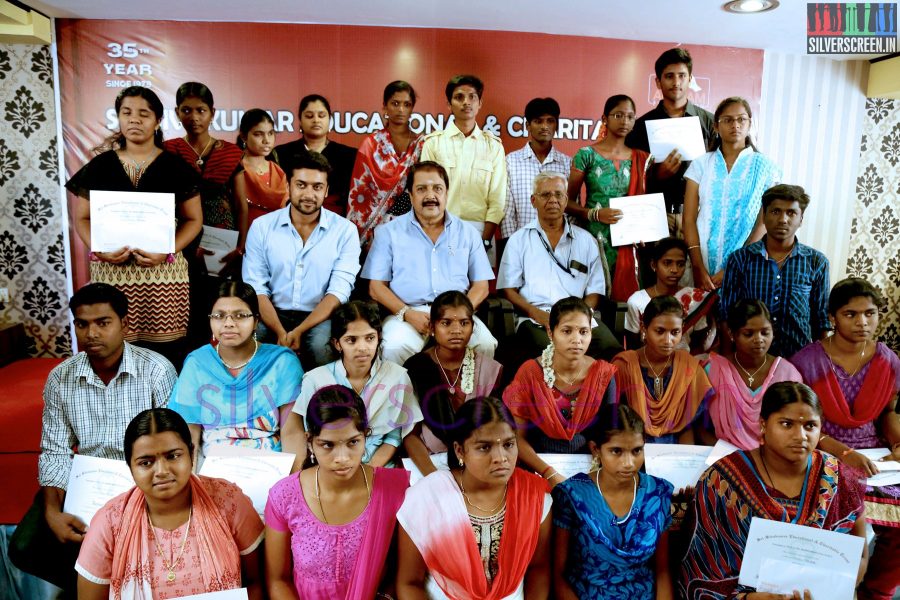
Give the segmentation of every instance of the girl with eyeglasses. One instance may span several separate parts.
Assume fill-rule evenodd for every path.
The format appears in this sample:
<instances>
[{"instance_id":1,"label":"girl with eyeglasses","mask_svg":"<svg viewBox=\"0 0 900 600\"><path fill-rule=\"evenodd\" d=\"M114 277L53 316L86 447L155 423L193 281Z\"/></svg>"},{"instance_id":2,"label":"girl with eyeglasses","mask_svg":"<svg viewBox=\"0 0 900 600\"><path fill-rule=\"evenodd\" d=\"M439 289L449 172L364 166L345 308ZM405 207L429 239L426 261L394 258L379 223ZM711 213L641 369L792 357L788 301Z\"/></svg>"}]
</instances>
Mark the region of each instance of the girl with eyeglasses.
<instances>
[{"instance_id":1,"label":"girl with eyeglasses","mask_svg":"<svg viewBox=\"0 0 900 600\"><path fill-rule=\"evenodd\" d=\"M281 430L290 413L298 393L303 372L295 353L286 347L257 342L255 331L260 319L256 292L247 283L227 281L221 284L208 317L214 341L188 354L168 405L188 421L195 449L216 443L278 451L282 449Z\"/></svg>"},{"instance_id":2,"label":"girl with eyeglasses","mask_svg":"<svg viewBox=\"0 0 900 600\"><path fill-rule=\"evenodd\" d=\"M614 95L606 101L601 119L602 127L598 140L593 144L579 150L574 156L568 183L569 202L566 210L585 223L588 230L600 240L611 279L611 299L623 303L640 288L636 269L637 262L635 245L612 247L609 226L622 219L622 211L608 207L610 198L644 194L648 153L625 146L625 139L635 125L635 102L627 95ZM586 199L583 203L580 198L583 183L586 188Z\"/></svg>"},{"instance_id":3,"label":"girl with eyeglasses","mask_svg":"<svg viewBox=\"0 0 900 600\"><path fill-rule=\"evenodd\" d=\"M736 249L761 239L765 231L762 220L761 203L763 192L781 181L782 171L773 161L757 151L749 135L752 113L748 101L739 97L729 97L720 103L714 114L714 127L718 135L716 145L712 151L693 161L684 176L686 181L683 218L684 237L689 249L695 287L710 291L721 285L726 259Z\"/></svg>"}]
</instances>

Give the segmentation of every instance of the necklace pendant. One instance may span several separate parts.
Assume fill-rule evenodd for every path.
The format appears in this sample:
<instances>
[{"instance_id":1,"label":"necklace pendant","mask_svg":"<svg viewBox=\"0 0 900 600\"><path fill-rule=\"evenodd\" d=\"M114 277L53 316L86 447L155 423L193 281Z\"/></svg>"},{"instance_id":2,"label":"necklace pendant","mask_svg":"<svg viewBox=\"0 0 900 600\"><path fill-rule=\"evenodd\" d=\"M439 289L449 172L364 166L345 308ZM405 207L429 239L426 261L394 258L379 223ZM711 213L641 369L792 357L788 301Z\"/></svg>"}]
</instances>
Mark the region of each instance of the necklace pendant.
<instances>
[{"instance_id":1,"label":"necklace pendant","mask_svg":"<svg viewBox=\"0 0 900 600\"><path fill-rule=\"evenodd\" d=\"M174 571L173 570L169 570L167 574L166 579L169 583L175 582L176 580L176 575Z\"/></svg>"},{"instance_id":2,"label":"necklace pendant","mask_svg":"<svg viewBox=\"0 0 900 600\"><path fill-rule=\"evenodd\" d=\"M450 386L448 389L448 390L451 395L455 395L456 393L456 389L454 386Z\"/></svg>"},{"instance_id":3,"label":"necklace pendant","mask_svg":"<svg viewBox=\"0 0 900 600\"><path fill-rule=\"evenodd\" d=\"M196 162L196 164L198 167L202 167L204 163L204 161L202 158L198 158Z\"/></svg>"},{"instance_id":4,"label":"necklace pendant","mask_svg":"<svg viewBox=\"0 0 900 600\"><path fill-rule=\"evenodd\" d=\"M754 382L754 377L752 376L748 376L748 383L750 387L752 387Z\"/></svg>"},{"instance_id":5,"label":"necklace pendant","mask_svg":"<svg viewBox=\"0 0 900 600\"><path fill-rule=\"evenodd\" d=\"M658 377L654 377L654 395L659 399L663 394L663 387L662 378Z\"/></svg>"}]
</instances>

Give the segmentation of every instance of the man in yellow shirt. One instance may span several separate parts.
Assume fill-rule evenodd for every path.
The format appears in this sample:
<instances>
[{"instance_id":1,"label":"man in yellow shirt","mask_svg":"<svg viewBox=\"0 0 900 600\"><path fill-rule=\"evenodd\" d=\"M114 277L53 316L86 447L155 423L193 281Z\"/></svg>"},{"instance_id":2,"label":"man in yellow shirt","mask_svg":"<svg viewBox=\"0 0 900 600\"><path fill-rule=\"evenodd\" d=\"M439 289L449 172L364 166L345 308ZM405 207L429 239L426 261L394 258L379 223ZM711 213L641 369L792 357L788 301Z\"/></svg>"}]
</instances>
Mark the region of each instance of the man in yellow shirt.
<instances>
[{"instance_id":1,"label":"man in yellow shirt","mask_svg":"<svg viewBox=\"0 0 900 600\"><path fill-rule=\"evenodd\" d=\"M445 92L453 119L443 131L428 134L425 139L421 156L422 161L434 161L445 167L453 184L449 190L447 210L464 221L468 222L479 230L493 265L494 261L493 242L495 232L504 215L507 191L507 175L504 149L498 137L480 128L475 120L482 105L483 82L475 75L456 75L447 83Z\"/></svg>"}]
</instances>

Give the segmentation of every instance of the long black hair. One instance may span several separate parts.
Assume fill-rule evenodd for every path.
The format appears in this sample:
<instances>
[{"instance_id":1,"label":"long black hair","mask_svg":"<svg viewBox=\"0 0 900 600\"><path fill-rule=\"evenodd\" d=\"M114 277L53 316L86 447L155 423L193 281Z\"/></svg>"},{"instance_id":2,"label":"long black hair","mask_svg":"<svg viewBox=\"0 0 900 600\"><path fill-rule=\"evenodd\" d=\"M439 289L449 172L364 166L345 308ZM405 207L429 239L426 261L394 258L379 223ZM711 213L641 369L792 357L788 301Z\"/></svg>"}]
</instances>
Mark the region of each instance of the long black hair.
<instances>
[{"instance_id":1,"label":"long black hair","mask_svg":"<svg viewBox=\"0 0 900 600\"><path fill-rule=\"evenodd\" d=\"M131 421L125 431L123 443L126 462L130 465L133 451L133 446L137 439L143 436L157 434L171 431L177 434L188 448L190 456L193 457L194 447L188 425L182 416L173 410L163 407L144 410L137 414Z\"/></svg>"},{"instance_id":2,"label":"long black hair","mask_svg":"<svg viewBox=\"0 0 900 600\"><path fill-rule=\"evenodd\" d=\"M450 444L448 446L447 458L448 466L452 468L457 468L461 466L454 450L454 442L464 447L464 443L479 428L492 423L507 423L515 432L516 426L515 420L506 405L499 399L489 396L473 398L464 403L456 413L456 426L448 431Z\"/></svg>"}]
</instances>

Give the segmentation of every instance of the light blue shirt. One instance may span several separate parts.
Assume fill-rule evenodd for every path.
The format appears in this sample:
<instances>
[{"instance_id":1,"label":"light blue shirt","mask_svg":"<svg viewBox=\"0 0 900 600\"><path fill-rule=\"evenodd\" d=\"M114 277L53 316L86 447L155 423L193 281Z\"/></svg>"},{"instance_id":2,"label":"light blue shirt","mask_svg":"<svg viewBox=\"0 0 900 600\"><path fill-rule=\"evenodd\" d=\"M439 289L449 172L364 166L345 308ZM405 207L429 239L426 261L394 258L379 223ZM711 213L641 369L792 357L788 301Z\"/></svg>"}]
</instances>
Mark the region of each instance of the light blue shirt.
<instances>
[{"instance_id":1,"label":"light blue shirt","mask_svg":"<svg viewBox=\"0 0 900 600\"><path fill-rule=\"evenodd\" d=\"M435 244L427 236L415 216L413 210L389 222L377 227L373 243L362 272L362 277L366 279L388 282L392 291L407 305L416 306L431 303L437 295L447 290L468 291L472 282L490 280L494 278L480 235L475 228L446 212L443 231Z\"/></svg>"},{"instance_id":2,"label":"light blue shirt","mask_svg":"<svg viewBox=\"0 0 900 600\"><path fill-rule=\"evenodd\" d=\"M558 300L571 296L582 298L590 294L605 294L605 280L600 259L598 244L591 234L583 229L565 222L563 234L555 248L551 247L546 235L536 218L511 236L504 251L498 273L497 289L515 289L533 306L548 311ZM584 271L572 267L573 260L584 266ZM552 250L559 264L552 257L548 249ZM560 265L569 268L567 273Z\"/></svg>"},{"instance_id":3,"label":"light blue shirt","mask_svg":"<svg viewBox=\"0 0 900 600\"><path fill-rule=\"evenodd\" d=\"M257 294L269 296L275 307L282 310L312 311L327 293L333 295L342 303L348 302L359 268L360 249L358 231L350 221L326 209L321 209L319 222L305 244L290 219L290 206L259 217L252 223L247 236L242 272L243 280L253 287Z\"/></svg>"}]
</instances>

